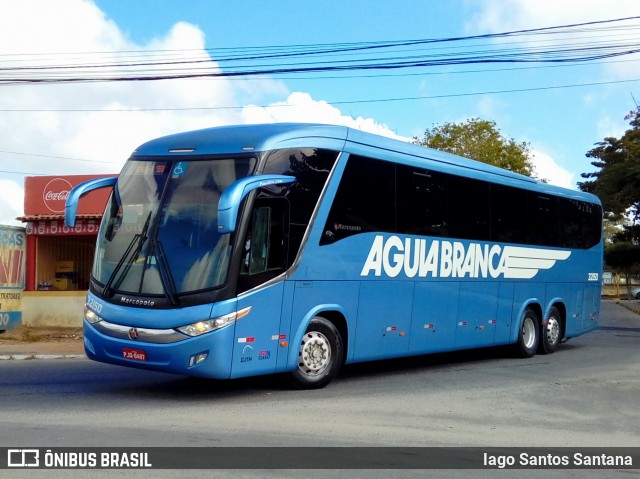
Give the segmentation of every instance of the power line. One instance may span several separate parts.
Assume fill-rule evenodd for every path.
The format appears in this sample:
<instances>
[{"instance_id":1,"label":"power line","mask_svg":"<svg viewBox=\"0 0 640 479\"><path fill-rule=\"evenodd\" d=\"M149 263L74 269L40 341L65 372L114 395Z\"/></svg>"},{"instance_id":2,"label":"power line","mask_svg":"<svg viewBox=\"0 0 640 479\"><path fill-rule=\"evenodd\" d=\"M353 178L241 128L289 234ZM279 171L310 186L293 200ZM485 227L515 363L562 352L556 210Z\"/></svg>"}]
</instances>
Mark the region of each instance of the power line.
<instances>
[{"instance_id":1,"label":"power line","mask_svg":"<svg viewBox=\"0 0 640 479\"><path fill-rule=\"evenodd\" d=\"M552 86L538 87L522 89L511 89L439 95L404 97L381 99L377 99L342 101L328 102L333 105L358 104L362 103L385 102L408 101L476 96L490 94L496 94L515 93L533 91L541 91L566 88L571 88L636 82L640 81L640 78L634 79L603 82L596 82L577 84ZM28 112L32 111L37 112L45 111L58 112L89 112L109 111L120 112L143 111L170 111L213 110L242 108L244 107L203 107L199 108L183 108L131 110L14 110L0 110L0 112L24 111ZM98 160L93 160L27 153L0 150L0 153L68 160L89 162L90 163L103 163L112 164L109 162ZM38 173L4 170L0 170L0 173L13 174L43 176L49 175L46 173ZM256 108L268 108L291 107L298 105L278 104L277 105L257 106L246 106Z\"/></svg>"},{"instance_id":2,"label":"power line","mask_svg":"<svg viewBox=\"0 0 640 479\"><path fill-rule=\"evenodd\" d=\"M66 160L75 161L94 163L98 163L113 164L107 161L101 160L91 160L85 159L56 156L39 154L31 153L19 152L0 150L0 153L7 154L27 156L40 157L45 158Z\"/></svg>"},{"instance_id":3,"label":"power line","mask_svg":"<svg viewBox=\"0 0 640 479\"><path fill-rule=\"evenodd\" d=\"M630 40L607 40L591 38L588 43L571 43L566 36L591 32L608 32L635 29L639 27L618 25L640 17L625 18L470 36L381 42L287 46L255 50L250 48L230 50L230 55L216 55L217 50L208 49L198 51L198 56L185 57L192 50L170 51L173 58L149 57L149 52L144 52L134 60L128 61L118 57L119 52L101 53L114 60L98 63L93 56L90 63L45 64L21 66L11 65L0 68L0 85L105 82L142 81L200 78L238 78L270 75L313 74L327 72L378 71L472 64L535 63L568 63L585 62L640 53L640 42L635 36ZM494 44L491 48L477 49L467 44L463 52L436 53L436 49L430 48L427 53L404 55L398 49L454 44L480 40L490 40L519 37L535 37L540 35L551 36L565 35L546 47L535 46L535 42L527 41L528 46L515 48L510 44ZM340 59L319 61L319 57L340 54Z\"/></svg>"},{"instance_id":4,"label":"power line","mask_svg":"<svg viewBox=\"0 0 640 479\"><path fill-rule=\"evenodd\" d=\"M640 82L640 78L631 79L608 81L546 86L525 88L496 90L423 96L401 97L336 101L325 101L332 105L339 105L404 101L449 98L495 94L515 93L584 87ZM15 112L20 113L33 113L48 112L69 113L104 112L102 113L176 111L204 111L227 110L247 108L281 108L294 107L299 105L281 104L256 105L201 107L146 108L99 109L0 109L0 112L5 113Z\"/></svg>"},{"instance_id":5,"label":"power line","mask_svg":"<svg viewBox=\"0 0 640 479\"><path fill-rule=\"evenodd\" d=\"M234 61L238 60L272 58L281 56L302 55L314 55L330 53L343 53L351 51L363 51L407 46L446 43L483 39L494 39L518 36L545 35L578 32L587 32L602 31L603 27L593 28L583 28L599 25L606 25L640 19L640 15L620 18L529 29L518 30L496 33L428 39L410 39L390 41L349 42L335 43L279 45L239 47L222 47L199 49L130 50L112 51L66 52L32 53L27 52L6 54L1 54L0 58L7 57L25 58L27 56L103 55L126 54L132 54L145 56L158 53L181 54L187 52L205 52L214 54L214 58ZM215 56L215 52L235 52L233 56L227 57ZM608 26L606 30L628 29L628 26ZM263 51L262 55L247 56L256 51Z\"/></svg>"},{"instance_id":6,"label":"power line","mask_svg":"<svg viewBox=\"0 0 640 479\"><path fill-rule=\"evenodd\" d=\"M360 100L340 102L340 101L330 103L333 105L382 102L405 101L415 100L436 99L462 97L495 94L516 93L534 91L541 91L568 88L584 87L636 82L640 81L640 77L636 79L622 80L615 81L599 82L565 85L526 88L520 89L513 89L495 90L480 92L475 92L452 94L441 95L421 96L383 99L373 100Z\"/></svg>"}]
</instances>

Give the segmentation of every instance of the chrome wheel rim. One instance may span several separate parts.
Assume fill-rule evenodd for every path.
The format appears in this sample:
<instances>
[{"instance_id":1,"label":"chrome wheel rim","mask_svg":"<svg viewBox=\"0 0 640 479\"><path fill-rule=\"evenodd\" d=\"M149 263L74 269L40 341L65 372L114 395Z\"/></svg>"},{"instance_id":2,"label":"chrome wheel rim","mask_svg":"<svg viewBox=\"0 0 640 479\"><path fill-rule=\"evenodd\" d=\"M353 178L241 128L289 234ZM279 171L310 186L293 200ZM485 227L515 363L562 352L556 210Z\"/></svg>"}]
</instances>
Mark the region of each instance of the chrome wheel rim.
<instances>
[{"instance_id":1,"label":"chrome wheel rim","mask_svg":"<svg viewBox=\"0 0 640 479\"><path fill-rule=\"evenodd\" d=\"M331 361L331 350L329 341L324 335L316 331L306 332L303 338L299 354L298 365L299 369L305 374L309 376L316 376L322 374L327 368Z\"/></svg>"},{"instance_id":2,"label":"chrome wheel rim","mask_svg":"<svg viewBox=\"0 0 640 479\"><path fill-rule=\"evenodd\" d=\"M547 322L546 333L546 337L548 344L554 345L559 340L560 332L560 324L556 317L550 317Z\"/></svg>"},{"instance_id":3,"label":"chrome wheel rim","mask_svg":"<svg viewBox=\"0 0 640 479\"><path fill-rule=\"evenodd\" d=\"M526 317L523 322L522 331L522 335L523 343L526 349L532 349L535 344L536 334L535 327L535 323L533 319L529 317Z\"/></svg>"}]
</instances>

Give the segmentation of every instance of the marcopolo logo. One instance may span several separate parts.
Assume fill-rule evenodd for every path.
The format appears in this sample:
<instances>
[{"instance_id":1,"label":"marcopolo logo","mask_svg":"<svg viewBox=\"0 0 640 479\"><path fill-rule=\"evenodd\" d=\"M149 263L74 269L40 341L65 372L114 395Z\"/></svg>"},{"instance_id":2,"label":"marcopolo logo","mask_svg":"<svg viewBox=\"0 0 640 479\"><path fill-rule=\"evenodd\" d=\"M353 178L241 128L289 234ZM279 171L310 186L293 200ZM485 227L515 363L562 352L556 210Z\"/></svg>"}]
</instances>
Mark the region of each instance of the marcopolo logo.
<instances>
[{"instance_id":1,"label":"marcopolo logo","mask_svg":"<svg viewBox=\"0 0 640 479\"><path fill-rule=\"evenodd\" d=\"M73 186L67 180L60 178L55 178L48 182L43 191L43 201L45 205L51 212L58 213L63 213L65 208L65 203Z\"/></svg>"},{"instance_id":2,"label":"marcopolo logo","mask_svg":"<svg viewBox=\"0 0 640 479\"><path fill-rule=\"evenodd\" d=\"M539 271L552 268L556 262L568 259L572 252L537 248L493 245L478 243L465 244L461 242L440 240L428 241L424 239L407 238L403 239L397 236L391 236L385 239L383 235L376 235L361 272L361 276L381 276L396 277L402 273L409 278L419 277L446 278L489 278L532 279Z\"/></svg>"}]
</instances>

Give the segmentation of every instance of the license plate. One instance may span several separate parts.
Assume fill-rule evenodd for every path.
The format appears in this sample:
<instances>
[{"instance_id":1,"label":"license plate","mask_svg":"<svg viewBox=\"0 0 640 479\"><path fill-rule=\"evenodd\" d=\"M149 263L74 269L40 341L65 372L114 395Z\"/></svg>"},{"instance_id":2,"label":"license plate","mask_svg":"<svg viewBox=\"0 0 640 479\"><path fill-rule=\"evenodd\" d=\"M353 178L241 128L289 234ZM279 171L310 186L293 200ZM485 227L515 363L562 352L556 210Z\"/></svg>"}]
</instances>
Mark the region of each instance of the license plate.
<instances>
[{"instance_id":1,"label":"license plate","mask_svg":"<svg viewBox=\"0 0 640 479\"><path fill-rule=\"evenodd\" d=\"M143 350L126 348L122 348L123 358L131 360L140 361L147 361L146 352Z\"/></svg>"}]
</instances>

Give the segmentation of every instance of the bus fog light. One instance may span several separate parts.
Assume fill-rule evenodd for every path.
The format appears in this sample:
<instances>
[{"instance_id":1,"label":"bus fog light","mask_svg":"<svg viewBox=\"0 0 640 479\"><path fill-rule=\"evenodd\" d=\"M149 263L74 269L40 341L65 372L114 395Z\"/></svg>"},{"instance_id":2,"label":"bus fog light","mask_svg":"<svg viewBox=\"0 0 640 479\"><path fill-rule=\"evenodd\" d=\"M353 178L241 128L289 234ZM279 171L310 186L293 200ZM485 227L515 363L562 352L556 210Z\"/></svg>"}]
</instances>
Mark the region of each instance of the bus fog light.
<instances>
[{"instance_id":1,"label":"bus fog light","mask_svg":"<svg viewBox=\"0 0 640 479\"><path fill-rule=\"evenodd\" d=\"M207 359L208 355L208 352L202 352L204 353L199 353L190 357L189 363L189 367L192 367L199 364L203 362Z\"/></svg>"}]
</instances>

